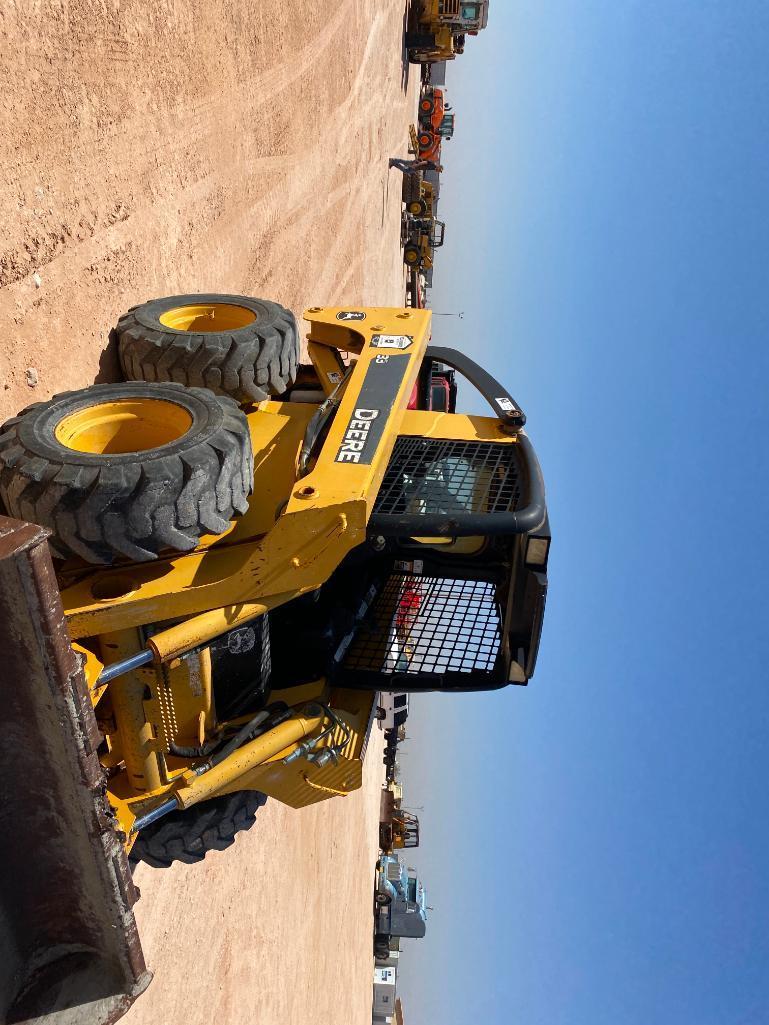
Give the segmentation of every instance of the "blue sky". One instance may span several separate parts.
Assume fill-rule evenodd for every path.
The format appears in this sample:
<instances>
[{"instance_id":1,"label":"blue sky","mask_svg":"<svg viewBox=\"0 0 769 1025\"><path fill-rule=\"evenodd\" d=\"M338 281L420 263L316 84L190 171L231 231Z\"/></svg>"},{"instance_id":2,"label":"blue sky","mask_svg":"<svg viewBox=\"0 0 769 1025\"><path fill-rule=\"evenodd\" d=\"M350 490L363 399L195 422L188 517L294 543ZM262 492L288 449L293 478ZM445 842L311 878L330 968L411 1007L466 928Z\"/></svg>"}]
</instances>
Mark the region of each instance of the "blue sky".
<instances>
[{"instance_id":1,"label":"blue sky","mask_svg":"<svg viewBox=\"0 0 769 1025\"><path fill-rule=\"evenodd\" d=\"M435 311L464 310L464 319L435 318L435 341L465 347L503 379L524 409L545 472L553 532L548 609L538 668L530 687L474 697L429 696L416 700L402 759L409 804L422 807L423 845L408 861L422 870L433 910L426 939L406 942L399 985L408 1022L436 1025L765 1025L769 1024L768 614L766 541L769 336L769 3L749 1L492 2L488 28L448 70L448 90L457 112L457 134L444 148L442 208L448 239L436 262Z\"/></svg>"}]
</instances>

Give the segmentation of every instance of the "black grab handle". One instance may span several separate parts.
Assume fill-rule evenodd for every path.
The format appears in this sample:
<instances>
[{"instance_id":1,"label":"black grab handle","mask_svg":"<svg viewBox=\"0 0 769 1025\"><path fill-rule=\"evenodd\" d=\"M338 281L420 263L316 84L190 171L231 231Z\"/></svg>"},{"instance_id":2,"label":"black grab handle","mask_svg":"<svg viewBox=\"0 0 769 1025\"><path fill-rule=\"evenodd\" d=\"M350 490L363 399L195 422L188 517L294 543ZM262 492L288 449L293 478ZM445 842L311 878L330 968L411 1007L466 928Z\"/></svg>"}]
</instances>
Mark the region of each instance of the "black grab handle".
<instances>
[{"instance_id":1,"label":"black grab handle","mask_svg":"<svg viewBox=\"0 0 769 1025\"><path fill-rule=\"evenodd\" d=\"M429 345L426 349L424 360L444 363L456 370L478 389L491 406L504 425L517 430L525 425L526 417L523 411L508 392L494 377L463 353L453 349Z\"/></svg>"}]
</instances>

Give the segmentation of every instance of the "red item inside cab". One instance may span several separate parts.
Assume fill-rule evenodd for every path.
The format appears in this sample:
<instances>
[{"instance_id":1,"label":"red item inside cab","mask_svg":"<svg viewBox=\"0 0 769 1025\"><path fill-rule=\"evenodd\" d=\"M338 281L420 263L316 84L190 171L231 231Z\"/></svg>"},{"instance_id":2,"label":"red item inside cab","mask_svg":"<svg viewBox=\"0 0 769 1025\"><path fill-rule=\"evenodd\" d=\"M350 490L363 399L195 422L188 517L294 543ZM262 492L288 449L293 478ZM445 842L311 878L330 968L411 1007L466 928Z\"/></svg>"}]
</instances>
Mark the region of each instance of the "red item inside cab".
<instances>
[{"instance_id":1,"label":"red item inside cab","mask_svg":"<svg viewBox=\"0 0 769 1025\"><path fill-rule=\"evenodd\" d=\"M430 391L429 411L452 412L452 403L451 386L448 376L444 373L433 373ZM420 405L419 396L420 384L419 379L414 385L407 409L425 409L425 405Z\"/></svg>"}]
</instances>

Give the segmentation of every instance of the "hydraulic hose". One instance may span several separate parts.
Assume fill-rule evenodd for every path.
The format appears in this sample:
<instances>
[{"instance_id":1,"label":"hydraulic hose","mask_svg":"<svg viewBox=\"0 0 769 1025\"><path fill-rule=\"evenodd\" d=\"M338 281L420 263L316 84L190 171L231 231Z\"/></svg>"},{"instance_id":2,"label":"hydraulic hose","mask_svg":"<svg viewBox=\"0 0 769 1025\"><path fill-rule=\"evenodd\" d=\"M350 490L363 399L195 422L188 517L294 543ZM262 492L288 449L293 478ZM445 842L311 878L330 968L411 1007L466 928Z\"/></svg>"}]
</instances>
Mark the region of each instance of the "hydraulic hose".
<instances>
[{"instance_id":1,"label":"hydraulic hose","mask_svg":"<svg viewBox=\"0 0 769 1025\"><path fill-rule=\"evenodd\" d=\"M260 734L288 720L293 713L291 708L283 702L277 702L258 713L248 722L225 744L210 757L206 765L204 771L218 764L240 747ZM200 774L200 768L195 770Z\"/></svg>"}]
</instances>

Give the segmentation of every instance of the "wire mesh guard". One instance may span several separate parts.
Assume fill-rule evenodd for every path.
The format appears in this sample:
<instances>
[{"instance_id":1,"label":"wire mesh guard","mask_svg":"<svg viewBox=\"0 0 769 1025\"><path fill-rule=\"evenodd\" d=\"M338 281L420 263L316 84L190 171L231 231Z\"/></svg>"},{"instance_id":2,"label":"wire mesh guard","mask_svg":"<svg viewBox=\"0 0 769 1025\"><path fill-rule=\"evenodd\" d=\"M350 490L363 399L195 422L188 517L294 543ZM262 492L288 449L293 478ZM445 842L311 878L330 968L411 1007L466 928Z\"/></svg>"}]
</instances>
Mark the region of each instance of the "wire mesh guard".
<instances>
[{"instance_id":1,"label":"wire mesh guard","mask_svg":"<svg viewBox=\"0 0 769 1025\"><path fill-rule=\"evenodd\" d=\"M494 669L500 645L500 615L493 583L396 573L391 575L347 651L343 668L348 672L375 672L383 675L402 674L491 673Z\"/></svg>"},{"instance_id":2,"label":"wire mesh guard","mask_svg":"<svg viewBox=\"0 0 769 1025\"><path fill-rule=\"evenodd\" d=\"M459 516L470 513L491 513L516 511L521 503L522 489L516 445L501 443L431 439L401 435L397 440L374 507L373 516L410 514Z\"/></svg>"}]
</instances>

